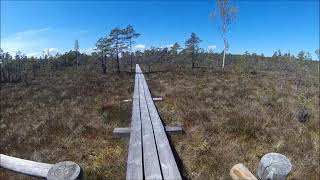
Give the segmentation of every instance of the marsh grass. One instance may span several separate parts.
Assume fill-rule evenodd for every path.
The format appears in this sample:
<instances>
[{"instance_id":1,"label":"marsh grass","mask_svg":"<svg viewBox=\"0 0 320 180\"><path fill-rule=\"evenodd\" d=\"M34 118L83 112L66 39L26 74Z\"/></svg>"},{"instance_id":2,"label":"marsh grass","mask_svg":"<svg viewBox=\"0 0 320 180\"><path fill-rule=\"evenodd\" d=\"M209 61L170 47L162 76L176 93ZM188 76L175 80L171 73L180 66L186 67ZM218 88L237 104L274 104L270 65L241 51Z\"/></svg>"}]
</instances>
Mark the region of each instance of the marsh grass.
<instances>
[{"instance_id":1,"label":"marsh grass","mask_svg":"<svg viewBox=\"0 0 320 180\"><path fill-rule=\"evenodd\" d=\"M164 101L155 102L163 121L167 125L182 125L186 134L170 136L171 143L179 163L179 167L186 179L229 179L229 171L232 166L238 163L243 163L254 173L260 159L267 152L277 152L287 155L292 162L294 168L288 179L317 179L320 172L319 163L319 83L318 78L310 74L308 79L303 79L298 88L295 80L297 76L294 72L264 71L247 71L233 69L223 72L209 69L197 68L192 71L188 68L181 67L168 71L160 71L153 73L145 73L153 97L164 97ZM27 87L24 83L4 84L1 89L1 114L0 139L1 153L32 160L53 163L65 160L76 161L84 168L86 179L121 179L125 178L128 141L123 139L112 139L112 131L114 127L125 127L130 125L131 109L131 103L121 103L121 100L130 98L133 91L133 74L123 72L119 74L110 72L103 76L98 70L86 67L79 70L68 68L54 73L49 76L44 74L31 81ZM34 179L29 177L6 171L0 170L0 179ZM295 114L302 107L306 108L309 114L308 120L302 123L297 120ZM156 71L156 67L151 67Z\"/></svg>"}]
</instances>

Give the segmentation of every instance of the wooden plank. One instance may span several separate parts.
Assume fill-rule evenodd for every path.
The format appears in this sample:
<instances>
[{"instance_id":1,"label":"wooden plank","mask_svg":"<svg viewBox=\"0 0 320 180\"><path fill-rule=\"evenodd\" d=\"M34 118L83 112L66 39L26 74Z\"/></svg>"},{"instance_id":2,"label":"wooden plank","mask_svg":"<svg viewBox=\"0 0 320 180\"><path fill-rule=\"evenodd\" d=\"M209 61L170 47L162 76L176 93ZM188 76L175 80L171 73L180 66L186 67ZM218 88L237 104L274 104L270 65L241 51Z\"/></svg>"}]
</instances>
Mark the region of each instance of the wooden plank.
<instances>
[{"instance_id":1,"label":"wooden plank","mask_svg":"<svg viewBox=\"0 0 320 180\"><path fill-rule=\"evenodd\" d=\"M157 97L152 99L154 100L152 101L161 101L164 99L161 97ZM122 102L132 102L132 99L124 99L126 100L122 100Z\"/></svg>"},{"instance_id":2,"label":"wooden plank","mask_svg":"<svg viewBox=\"0 0 320 180\"><path fill-rule=\"evenodd\" d=\"M143 147L143 157L144 171L145 179L155 180L156 179L162 179L161 170L159 162L157 149L155 139L155 137L149 113L143 84L141 80L143 79L143 74L139 74L139 90L140 108L142 127L142 133L143 141L142 139ZM139 71L139 66L137 66Z\"/></svg>"},{"instance_id":3,"label":"wooden plank","mask_svg":"<svg viewBox=\"0 0 320 180\"><path fill-rule=\"evenodd\" d=\"M165 130L168 134L172 135L177 134L182 134L183 132L183 131L182 127L177 127L165 126Z\"/></svg>"},{"instance_id":4,"label":"wooden plank","mask_svg":"<svg viewBox=\"0 0 320 180\"><path fill-rule=\"evenodd\" d=\"M127 166L126 179L129 180L138 180L143 179L143 164L142 149L141 124L139 103L139 78L137 74L135 76L135 81L133 97L132 114L131 128L129 144L129 150L128 155Z\"/></svg>"},{"instance_id":5,"label":"wooden plank","mask_svg":"<svg viewBox=\"0 0 320 180\"><path fill-rule=\"evenodd\" d=\"M130 137L130 131L131 131L129 127L123 127L119 128L114 128L113 133L113 137L117 138L122 137ZM165 126L165 129L168 134L173 135L178 134L182 134L183 132L183 131L182 127L177 127Z\"/></svg>"},{"instance_id":6,"label":"wooden plank","mask_svg":"<svg viewBox=\"0 0 320 180\"><path fill-rule=\"evenodd\" d=\"M42 163L13 157L2 154L0 154L0 167L3 168L27 175L39 177L46 178L50 168L53 167L53 164Z\"/></svg>"},{"instance_id":7,"label":"wooden plank","mask_svg":"<svg viewBox=\"0 0 320 180\"><path fill-rule=\"evenodd\" d=\"M141 68L140 68L139 64L136 64L136 68L135 73L137 74L141 74L142 72Z\"/></svg>"},{"instance_id":8,"label":"wooden plank","mask_svg":"<svg viewBox=\"0 0 320 180\"><path fill-rule=\"evenodd\" d=\"M257 180L257 178L242 164L240 163L235 165L231 168L230 173L230 175L233 180Z\"/></svg>"},{"instance_id":9,"label":"wooden plank","mask_svg":"<svg viewBox=\"0 0 320 180\"><path fill-rule=\"evenodd\" d=\"M151 96L147 83L142 73L141 75L140 83L143 87L144 91L151 120L155 138L157 146L158 153L160 161L163 178L172 180L173 179L182 179L178 168L172 151L167 137L165 131L164 127L161 120L154 103Z\"/></svg>"},{"instance_id":10,"label":"wooden plank","mask_svg":"<svg viewBox=\"0 0 320 180\"><path fill-rule=\"evenodd\" d=\"M152 98L154 102L155 101L162 101L164 99L162 97L158 97L156 98Z\"/></svg>"},{"instance_id":11,"label":"wooden plank","mask_svg":"<svg viewBox=\"0 0 320 180\"><path fill-rule=\"evenodd\" d=\"M113 133L113 137L117 138L122 137L130 137L130 133L131 129L129 128L114 128Z\"/></svg>"}]
</instances>

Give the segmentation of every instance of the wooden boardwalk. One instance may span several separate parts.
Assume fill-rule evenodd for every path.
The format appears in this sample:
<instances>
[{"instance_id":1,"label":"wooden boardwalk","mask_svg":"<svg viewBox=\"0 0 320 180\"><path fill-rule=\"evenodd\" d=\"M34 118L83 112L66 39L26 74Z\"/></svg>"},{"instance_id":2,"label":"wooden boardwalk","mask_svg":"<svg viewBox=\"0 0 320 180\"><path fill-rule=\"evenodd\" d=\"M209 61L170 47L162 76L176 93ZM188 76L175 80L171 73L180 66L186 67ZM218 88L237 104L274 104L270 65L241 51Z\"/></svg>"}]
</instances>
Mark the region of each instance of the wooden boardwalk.
<instances>
[{"instance_id":1,"label":"wooden boardwalk","mask_svg":"<svg viewBox=\"0 0 320 180\"><path fill-rule=\"evenodd\" d=\"M126 179L135 179L133 180L142 179L163 179L174 180L182 179L174 157L167 137L166 132L159 115L152 98L145 78L138 64L136 66L136 71L133 98L132 115L132 119L130 131L129 151L128 155Z\"/></svg>"}]
</instances>

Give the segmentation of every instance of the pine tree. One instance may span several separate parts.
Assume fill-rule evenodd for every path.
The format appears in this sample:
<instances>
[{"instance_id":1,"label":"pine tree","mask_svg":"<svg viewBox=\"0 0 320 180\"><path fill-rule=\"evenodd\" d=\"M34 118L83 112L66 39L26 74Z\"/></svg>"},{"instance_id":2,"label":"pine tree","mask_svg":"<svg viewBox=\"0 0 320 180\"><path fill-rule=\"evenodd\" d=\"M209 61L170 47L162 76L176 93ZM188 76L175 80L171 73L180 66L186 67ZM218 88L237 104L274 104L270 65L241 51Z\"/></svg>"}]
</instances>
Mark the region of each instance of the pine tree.
<instances>
[{"instance_id":1,"label":"pine tree","mask_svg":"<svg viewBox=\"0 0 320 180\"><path fill-rule=\"evenodd\" d=\"M129 48L130 54L130 59L131 73L133 69L133 66L132 51L132 45L136 42L133 40L137 38L141 35L135 31L133 27L134 26L128 25L125 29L124 35L126 40L128 41Z\"/></svg>"},{"instance_id":2,"label":"pine tree","mask_svg":"<svg viewBox=\"0 0 320 180\"><path fill-rule=\"evenodd\" d=\"M195 33L192 33L190 37L185 43L186 48L189 53L191 53L192 66L192 70L195 66L195 55L197 51L198 53L199 47L199 43L202 41L198 38L200 37L197 37Z\"/></svg>"},{"instance_id":3,"label":"pine tree","mask_svg":"<svg viewBox=\"0 0 320 180\"><path fill-rule=\"evenodd\" d=\"M110 33L108 39L110 39L111 43L111 47L114 52L116 55L117 68L117 72L120 73L120 67L119 56L123 51L127 49L127 44L125 42L126 38L125 33L126 35L126 29L121 29L117 27L118 28L114 28Z\"/></svg>"}]
</instances>

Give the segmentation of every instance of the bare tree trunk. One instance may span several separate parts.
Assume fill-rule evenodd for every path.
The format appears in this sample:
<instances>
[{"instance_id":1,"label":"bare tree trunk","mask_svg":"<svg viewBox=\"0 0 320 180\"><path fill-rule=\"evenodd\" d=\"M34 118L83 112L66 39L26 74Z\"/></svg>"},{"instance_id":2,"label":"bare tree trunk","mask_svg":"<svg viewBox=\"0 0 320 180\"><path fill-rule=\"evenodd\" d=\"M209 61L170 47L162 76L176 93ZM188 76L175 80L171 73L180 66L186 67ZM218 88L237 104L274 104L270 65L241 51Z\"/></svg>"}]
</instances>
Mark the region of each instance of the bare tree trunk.
<instances>
[{"instance_id":1,"label":"bare tree trunk","mask_svg":"<svg viewBox=\"0 0 320 180\"><path fill-rule=\"evenodd\" d=\"M104 74L106 74L107 70L107 55L104 55Z\"/></svg>"},{"instance_id":2,"label":"bare tree trunk","mask_svg":"<svg viewBox=\"0 0 320 180\"><path fill-rule=\"evenodd\" d=\"M79 65L78 56L78 51L76 51L76 57L77 69Z\"/></svg>"},{"instance_id":3,"label":"bare tree trunk","mask_svg":"<svg viewBox=\"0 0 320 180\"><path fill-rule=\"evenodd\" d=\"M224 70L225 64L225 51L226 51L224 47L223 54L223 59L222 66L222 70Z\"/></svg>"},{"instance_id":4,"label":"bare tree trunk","mask_svg":"<svg viewBox=\"0 0 320 180\"><path fill-rule=\"evenodd\" d=\"M105 58L106 58L104 53L102 51L102 57L101 64L103 72L103 74L106 74L106 62Z\"/></svg>"},{"instance_id":5,"label":"bare tree trunk","mask_svg":"<svg viewBox=\"0 0 320 180\"><path fill-rule=\"evenodd\" d=\"M120 73L120 67L119 58L118 51L117 53L117 72Z\"/></svg>"},{"instance_id":6,"label":"bare tree trunk","mask_svg":"<svg viewBox=\"0 0 320 180\"><path fill-rule=\"evenodd\" d=\"M194 50L192 53L192 68L193 70L195 66L194 65Z\"/></svg>"},{"instance_id":7,"label":"bare tree trunk","mask_svg":"<svg viewBox=\"0 0 320 180\"><path fill-rule=\"evenodd\" d=\"M131 38L130 40L130 59L131 69L131 73L133 71L133 67L131 66L133 66L132 53L132 49L131 45L132 47L131 42Z\"/></svg>"},{"instance_id":8,"label":"bare tree trunk","mask_svg":"<svg viewBox=\"0 0 320 180\"><path fill-rule=\"evenodd\" d=\"M116 50L117 58L116 56L117 66L117 72L120 73L120 69L119 56L119 41L118 43L119 39L118 40L119 36L118 32L117 31L116 45Z\"/></svg>"},{"instance_id":9,"label":"bare tree trunk","mask_svg":"<svg viewBox=\"0 0 320 180\"><path fill-rule=\"evenodd\" d=\"M2 83L4 79L3 76L4 75L3 72L2 63L0 63L0 83Z\"/></svg>"}]
</instances>

